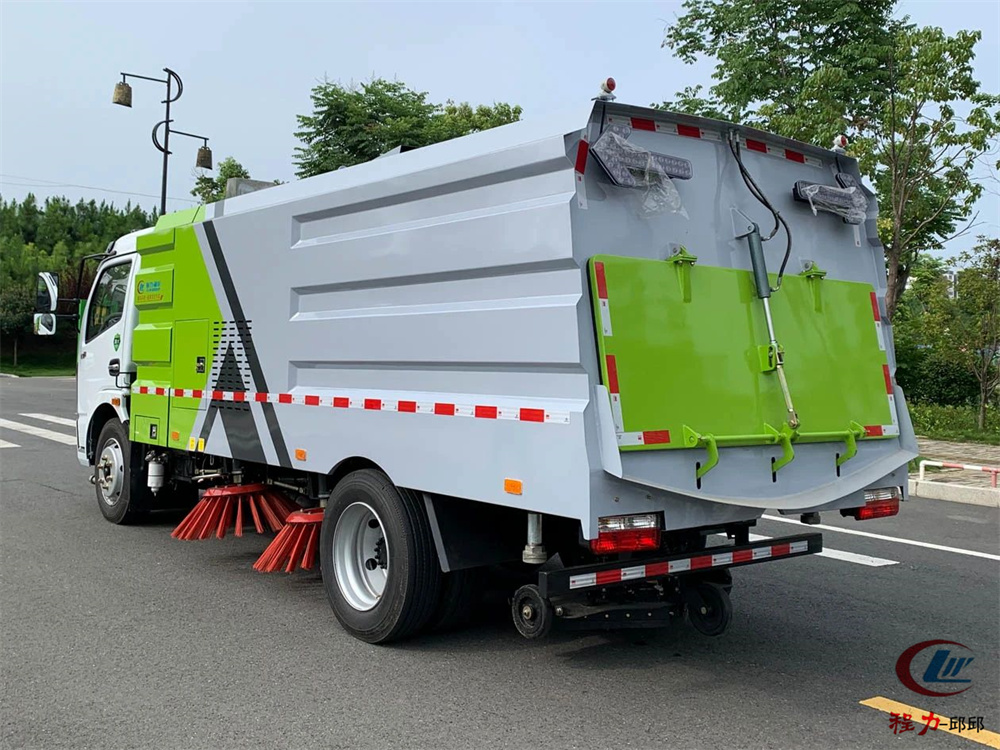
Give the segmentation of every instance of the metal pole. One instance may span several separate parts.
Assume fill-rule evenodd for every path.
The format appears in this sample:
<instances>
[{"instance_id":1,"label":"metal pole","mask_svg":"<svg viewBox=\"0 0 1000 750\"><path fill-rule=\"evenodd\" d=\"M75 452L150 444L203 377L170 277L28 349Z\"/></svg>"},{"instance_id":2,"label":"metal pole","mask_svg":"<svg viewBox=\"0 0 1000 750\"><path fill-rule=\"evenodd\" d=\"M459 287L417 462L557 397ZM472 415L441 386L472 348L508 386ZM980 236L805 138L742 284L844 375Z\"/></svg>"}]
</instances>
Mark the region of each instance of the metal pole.
<instances>
[{"instance_id":1,"label":"metal pole","mask_svg":"<svg viewBox=\"0 0 1000 750\"><path fill-rule=\"evenodd\" d=\"M160 215L165 215L166 210L168 170L169 149L171 90L171 76L168 71L167 80L167 94L165 102L166 111L165 118L165 125L161 190Z\"/></svg>"}]
</instances>

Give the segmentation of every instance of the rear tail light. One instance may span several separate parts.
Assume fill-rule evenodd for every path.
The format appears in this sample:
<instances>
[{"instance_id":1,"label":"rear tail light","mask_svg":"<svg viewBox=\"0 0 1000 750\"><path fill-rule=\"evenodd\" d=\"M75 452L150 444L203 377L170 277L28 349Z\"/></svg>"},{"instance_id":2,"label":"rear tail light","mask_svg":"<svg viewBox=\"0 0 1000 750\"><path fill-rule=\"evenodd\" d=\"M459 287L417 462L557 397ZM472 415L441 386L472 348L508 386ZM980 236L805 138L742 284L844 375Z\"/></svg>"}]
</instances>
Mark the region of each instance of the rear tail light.
<instances>
[{"instance_id":1,"label":"rear tail light","mask_svg":"<svg viewBox=\"0 0 1000 750\"><path fill-rule=\"evenodd\" d=\"M840 510L842 516L852 516L857 520L867 520L897 515L899 511L899 503L902 495L900 487L891 487L865 490L864 496L866 502L864 506Z\"/></svg>"},{"instance_id":2,"label":"rear tail light","mask_svg":"<svg viewBox=\"0 0 1000 750\"><path fill-rule=\"evenodd\" d=\"M590 541L591 551L597 554L608 554L659 549L661 533L659 514L640 514L633 515L602 517L598 519L598 538Z\"/></svg>"}]
</instances>

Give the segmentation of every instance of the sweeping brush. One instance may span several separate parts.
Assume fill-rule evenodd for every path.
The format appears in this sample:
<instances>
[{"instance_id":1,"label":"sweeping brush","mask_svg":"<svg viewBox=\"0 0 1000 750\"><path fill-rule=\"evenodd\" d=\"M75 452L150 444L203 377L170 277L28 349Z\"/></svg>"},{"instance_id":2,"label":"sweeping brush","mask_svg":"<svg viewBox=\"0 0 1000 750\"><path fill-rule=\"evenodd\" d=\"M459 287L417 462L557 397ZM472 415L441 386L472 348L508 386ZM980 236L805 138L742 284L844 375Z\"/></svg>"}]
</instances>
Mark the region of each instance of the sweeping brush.
<instances>
[{"instance_id":1,"label":"sweeping brush","mask_svg":"<svg viewBox=\"0 0 1000 750\"><path fill-rule=\"evenodd\" d=\"M287 517L298 508L276 490L264 484L252 484L209 488L197 504L172 533L173 538L185 540L205 539L214 534L218 538L223 538L230 527L234 527L236 536L241 538L245 521L251 519L258 534L265 533L265 527L274 532L281 530Z\"/></svg>"},{"instance_id":2,"label":"sweeping brush","mask_svg":"<svg viewBox=\"0 0 1000 750\"><path fill-rule=\"evenodd\" d=\"M287 517L286 524L253 566L255 570L264 573L274 572L285 566L285 573L292 573L298 567L305 570L311 569L316 561L319 536L324 514L324 508L311 508L294 512Z\"/></svg>"}]
</instances>

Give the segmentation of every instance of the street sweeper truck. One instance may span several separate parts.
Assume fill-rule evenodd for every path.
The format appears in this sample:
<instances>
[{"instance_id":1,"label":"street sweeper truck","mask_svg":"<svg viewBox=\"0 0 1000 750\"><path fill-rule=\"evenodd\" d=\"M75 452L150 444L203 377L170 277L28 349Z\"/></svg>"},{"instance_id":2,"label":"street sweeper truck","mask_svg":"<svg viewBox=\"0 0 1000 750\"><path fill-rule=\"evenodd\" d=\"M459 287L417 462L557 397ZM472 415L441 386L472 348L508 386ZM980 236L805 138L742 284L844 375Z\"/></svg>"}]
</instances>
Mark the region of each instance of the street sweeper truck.
<instances>
[{"instance_id":1,"label":"street sweeper truck","mask_svg":"<svg viewBox=\"0 0 1000 750\"><path fill-rule=\"evenodd\" d=\"M195 506L173 534L187 541L252 530L275 536L255 567L267 571L318 567L336 618L356 638L387 643L466 616L475 608L483 569L500 567L524 577L509 598L514 626L527 638L543 637L552 627L650 627L684 615L707 636L722 633L731 619L732 568L820 552L822 536L809 528L825 512L865 519L896 514L906 495L906 462L916 454L913 430L894 373L893 333L885 314L886 271L876 228L877 204L841 141L832 151L728 123L616 103L607 82L602 96L569 115L509 125L416 150L399 149L367 163L163 216L153 228L119 238L102 257L80 320L77 445L79 461L91 470L99 509L111 523L129 523L163 504ZM766 509L803 521L802 532L780 538L751 537L750 530ZM40 279L41 333L54 326L56 279Z\"/></svg>"}]
</instances>

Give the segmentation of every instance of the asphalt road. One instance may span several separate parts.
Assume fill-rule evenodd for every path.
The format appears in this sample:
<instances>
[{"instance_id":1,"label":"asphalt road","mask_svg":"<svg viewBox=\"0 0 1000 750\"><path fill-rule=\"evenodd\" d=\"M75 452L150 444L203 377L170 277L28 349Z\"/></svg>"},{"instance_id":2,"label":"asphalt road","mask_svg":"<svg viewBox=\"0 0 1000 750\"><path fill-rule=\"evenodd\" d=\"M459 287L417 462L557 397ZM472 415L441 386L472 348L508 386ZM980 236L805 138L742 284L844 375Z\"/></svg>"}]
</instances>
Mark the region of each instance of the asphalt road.
<instances>
[{"instance_id":1,"label":"asphalt road","mask_svg":"<svg viewBox=\"0 0 1000 750\"><path fill-rule=\"evenodd\" d=\"M330 611L318 575L258 575L250 567L267 542L258 536L186 543L169 538L176 514L136 527L116 527L102 520L85 470L77 464L72 447L20 430L0 427L0 744L5 748L312 748L449 747L584 748L982 748L983 744L939 731L893 735L888 714L858 704L877 695L947 716L983 716L987 729L1000 730L1000 561L825 530L824 543L847 559L809 557L735 570L733 626L722 638L706 639L687 627L606 634L557 633L542 643L525 642L500 613L468 629L389 647L364 645L343 632ZM896 518L866 522L823 516L824 524L989 554L1000 554L998 510L914 498ZM971 689L956 697L927 698L908 691L895 676L895 661L908 645L931 639L956 640L974 651ZM73 429L58 422L75 414L73 379L0 379L0 418L69 435ZM764 520L757 531L764 535L790 534L802 527Z\"/></svg>"}]
</instances>

